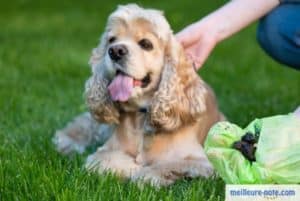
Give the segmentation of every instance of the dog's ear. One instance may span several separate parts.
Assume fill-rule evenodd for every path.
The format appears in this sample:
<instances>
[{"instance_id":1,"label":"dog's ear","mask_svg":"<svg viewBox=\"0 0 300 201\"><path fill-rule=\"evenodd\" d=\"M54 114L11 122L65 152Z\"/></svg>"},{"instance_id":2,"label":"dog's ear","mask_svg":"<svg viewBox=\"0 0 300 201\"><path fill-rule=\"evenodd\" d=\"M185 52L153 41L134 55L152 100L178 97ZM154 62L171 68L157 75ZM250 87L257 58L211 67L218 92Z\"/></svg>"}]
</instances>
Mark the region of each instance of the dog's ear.
<instances>
[{"instance_id":1,"label":"dog's ear","mask_svg":"<svg viewBox=\"0 0 300 201\"><path fill-rule=\"evenodd\" d=\"M102 71L106 70L102 67L103 65L105 53L107 42L107 32L105 31L102 35L100 39L100 42L98 46L92 50L92 53L89 60L89 64L91 67L92 73L94 74L98 73L104 74L104 72Z\"/></svg>"},{"instance_id":2,"label":"dog's ear","mask_svg":"<svg viewBox=\"0 0 300 201\"><path fill-rule=\"evenodd\" d=\"M176 41L175 37L171 35L165 51L165 64L162 73L160 83L158 89L155 93L150 109L150 118L149 118L151 126L158 130L171 131L176 129L188 123L195 122L206 109L205 99L206 87L204 83L197 74L193 67L192 63L187 58L181 45Z\"/></svg>"},{"instance_id":3,"label":"dog's ear","mask_svg":"<svg viewBox=\"0 0 300 201\"><path fill-rule=\"evenodd\" d=\"M86 81L85 90L85 95L87 104L90 111L92 115L98 122L103 123L108 123L119 124L119 111L115 106L109 95L107 87L108 87L109 82L107 78L107 69L105 69L103 65L104 61L106 41L106 33L104 33L101 38L99 46L93 50L92 55L89 62L91 66L92 70L92 76Z\"/></svg>"}]
</instances>

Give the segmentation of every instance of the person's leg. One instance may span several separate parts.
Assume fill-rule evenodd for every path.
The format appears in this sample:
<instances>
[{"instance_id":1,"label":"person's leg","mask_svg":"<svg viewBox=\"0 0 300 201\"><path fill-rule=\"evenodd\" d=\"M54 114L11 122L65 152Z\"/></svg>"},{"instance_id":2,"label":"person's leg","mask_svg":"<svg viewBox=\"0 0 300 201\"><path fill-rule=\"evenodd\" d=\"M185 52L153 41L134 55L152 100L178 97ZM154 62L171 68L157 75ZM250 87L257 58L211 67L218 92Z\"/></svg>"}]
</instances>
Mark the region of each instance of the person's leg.
<instances>
[{"instance_id":1,"label":"person's leg","mask_svg":"<svg viewBox=\"0 0 300 201\"><path fill-rule=\"evenodd\" d=\"M300 3L282 3L276 8L267 15L261 19L257 31L257 39L259 43L266 53L279 62L300 70Z\"/></svg>"}]
</instances>

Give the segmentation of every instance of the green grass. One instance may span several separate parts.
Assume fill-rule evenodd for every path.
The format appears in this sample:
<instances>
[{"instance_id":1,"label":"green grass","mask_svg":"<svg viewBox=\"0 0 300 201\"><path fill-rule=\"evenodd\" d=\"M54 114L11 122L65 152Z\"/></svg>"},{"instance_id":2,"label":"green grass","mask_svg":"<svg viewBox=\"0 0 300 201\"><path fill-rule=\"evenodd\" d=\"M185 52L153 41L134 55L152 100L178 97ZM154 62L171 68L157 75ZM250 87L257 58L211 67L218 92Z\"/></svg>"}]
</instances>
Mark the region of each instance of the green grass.
<instances>
[{"instance_id":1,"label":"green grass","mask_svg":"<svg viewBox=\"0 0 300 201\"><path fill-rule=\"evenodd\" d=\"M42 1L13 0L0 2L0 192L0 201L19 200L137 200L224 200L224 183L219 179L210 180L196 179L189 181L182 180L170 187L157 190L148 186L141 190L134 183L119 180L112 175L97 175L89 174L81 167L87 154L70 158L63 157L55 151L51 141L55 129L60 128L75 115L85 110L84 100L82 95L84 83L90 73L87 63L92 48L96 46L108 14L119 4L124 2L114 0L107 2L93 0L81 1L62 0ZM221 109L231 121L245 126L252 118L290 112L300 103L300 74L294 70L281 66L266 56L258 46L255 40L255 25L219 45L212 54L200 73L203 78L215 89ZM148 7L158 8L164 10L174 30L177 31L218 7L226 1L195 1L191 0L157 1L146 0L138 4Z\"/></svg>"}]
</instances>

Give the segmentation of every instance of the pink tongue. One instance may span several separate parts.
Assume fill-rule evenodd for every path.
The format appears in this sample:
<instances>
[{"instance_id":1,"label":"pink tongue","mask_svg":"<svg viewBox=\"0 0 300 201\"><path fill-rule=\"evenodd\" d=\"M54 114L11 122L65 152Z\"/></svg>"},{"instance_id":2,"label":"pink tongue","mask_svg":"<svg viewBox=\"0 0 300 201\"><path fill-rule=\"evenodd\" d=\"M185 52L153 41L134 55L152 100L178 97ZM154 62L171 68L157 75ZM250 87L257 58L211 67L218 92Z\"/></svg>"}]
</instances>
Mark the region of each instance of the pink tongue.
<instances>
[{"instance_id":1,"label":"pink tongue","mask_svg":"<svg viewBox=\"0 0 300 201\"><path fill-rule=\"evenodd\" d=\"M115 101L119 101L124 102L128 100L132 92L133 86L133 78L122 74L118 74L112 81L108 87L108 89L110 93L110 95L114 102Z\"/></svg>"}]
</instances>

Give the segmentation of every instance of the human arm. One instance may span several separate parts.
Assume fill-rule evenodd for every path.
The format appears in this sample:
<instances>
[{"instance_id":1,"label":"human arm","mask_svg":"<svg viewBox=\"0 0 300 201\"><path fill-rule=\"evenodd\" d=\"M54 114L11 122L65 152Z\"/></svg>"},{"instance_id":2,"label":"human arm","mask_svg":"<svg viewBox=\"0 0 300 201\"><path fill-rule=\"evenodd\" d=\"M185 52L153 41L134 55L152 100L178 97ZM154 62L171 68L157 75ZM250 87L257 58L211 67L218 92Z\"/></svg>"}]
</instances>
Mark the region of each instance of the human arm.
<instances>
[{"instance_id":1,"label":"human arm","mask_svg":"<svg viewBox=\"0 0 300 201\"><path fill-rule=\"evenodd\" d=\"M207 16L203 18L199 21L192 24L185 28L176 35L177 38L184 48L188 56L194 63L197 68L201 67L217 43L229 37L235 33L239 31L258 19L263 16L274 8L280 3L279 0L232 0L223 6Z\"/></svg>"}]
</instances>

